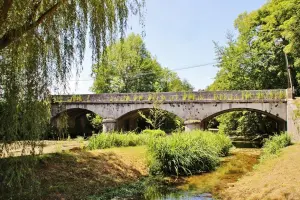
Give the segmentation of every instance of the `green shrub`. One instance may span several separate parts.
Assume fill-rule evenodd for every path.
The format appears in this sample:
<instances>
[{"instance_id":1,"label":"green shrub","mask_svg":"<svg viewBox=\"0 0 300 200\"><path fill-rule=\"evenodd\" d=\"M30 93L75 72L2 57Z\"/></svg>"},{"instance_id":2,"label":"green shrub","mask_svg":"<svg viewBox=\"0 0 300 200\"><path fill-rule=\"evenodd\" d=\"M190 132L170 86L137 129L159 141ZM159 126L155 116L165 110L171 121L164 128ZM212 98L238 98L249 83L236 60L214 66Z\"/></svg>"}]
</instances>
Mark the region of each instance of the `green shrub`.
<instances>
[{"instance_id":1,"label":"green shrub","mask_svg":"<svg viewBox=\"0 0 300 200\"><path fill-rule=\"evenodd\" d=\"M263 161L270 158L275 157L278 155L282 148L286 147L290 145L291 145L291 137L286 133L280 133L282 134L273 136L266 140L263 146L263 152L261 157L260 160Z\"/></svg>"},{"instance_id":2,"label":"green shrub","mask_svg":"<svg viewBox=\"0 0 300 200\"><path fill-rule=\"evenodd\" d=\"M220 133L217 134L209 132L204 132L202 138L206 141L208 145L211 145L214 149L215 147L216 153L217 151L218 156L224 157L229 155L230 148L233 146L231 141L229 137L227 135Z\"/></svg>"},{"instance_id":3,"label":"green shrub","mask_svg":"<svg viewBox=\"0 0 300 200\"><path fill-rule=\"evenodd\" d=\"M146 136L142 134L137 134L132 132L126 133L120 133L114 132L116 133L103 133L96 135L92 136L89 140L88 149L102 149L114 147L125 147L132 146L145 145L147 140Z\"/></svg>"},{"instance_id":4,"label":"green shrub","mask_svg":"<svg viewBox=\"0 0 300 200\"><path fill-rule=\"evenodd\" d=\"M157 129L159 130L154 130L147 129L143 130L141 134L149 135L151 137L165 137L166 135L166 134L163 130Z\"/></svg>"},{"instance_id":5,"label":"green shrub","mask_svg":"<svg viewBox=\"0 0 300 200\"><path fill-rule=\"evenodd\" d=\"M176 175L190 175L190 174L213 170L219 163L219 155L228 155L229 149L232 145L230 140L227 136L223 135L216 134L209 132L198 131L194 131L189 133L177 133L165 138L161 137L155 139L148 142L149 163L149 169L151 174L159 174L161 173L167 175L173 174Z\"/></svg>"}]
</instances>

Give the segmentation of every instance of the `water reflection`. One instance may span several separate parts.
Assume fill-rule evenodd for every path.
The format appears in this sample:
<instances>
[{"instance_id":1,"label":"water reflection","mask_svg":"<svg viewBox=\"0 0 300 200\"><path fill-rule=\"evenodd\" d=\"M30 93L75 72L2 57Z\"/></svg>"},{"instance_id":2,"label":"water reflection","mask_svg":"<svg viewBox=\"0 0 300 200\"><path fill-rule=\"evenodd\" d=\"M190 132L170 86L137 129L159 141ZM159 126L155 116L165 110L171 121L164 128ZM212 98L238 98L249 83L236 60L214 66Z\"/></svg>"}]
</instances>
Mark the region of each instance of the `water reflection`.
<instances>
[{"instance_id":1,"label":"water reflection","mask_svg":"<svg viewBox=\"0 0 300 200\"><path fill-rule=\"evenodd\" d=\"M145 177L134 183L125 185L119 188L111 189L99 196L93 196L90 200L107 200L105 199L123 200L128 199L132 200L136 199L141 200L141 199L152 200L206 200L219 199L222 197L222 193L228 186L230 184L235 182L246 173L252 170L254 165L258 162L258 159L261 149L233 148L230 156L222 158L220 166L213 172L184 177L167 177L153 176Z\"/></svg>"},{"instance_id":2,"label":"water reflection","mask_svg":"<svg viewBox=\"0 0 300 200\"><path fill-rule=\"evenodd\" d=\"M168 196L163 199L164 200L213 200L213 198L212 194L208 193L204 193L199 195L193 195L195 196L188 194L183 194L179 196L175 197L171 195Z\"/></svg>"},{"instance_id":3,"label":"water reflection","mask_svg":"<svg viewBox=\"0 0 300 200\"><path fill-rule=\"evenodd\" d=\"M261 148L263 144L262 143L261 141L233 141L232 144L237 148Z\"/></svg>"}]
</instances>

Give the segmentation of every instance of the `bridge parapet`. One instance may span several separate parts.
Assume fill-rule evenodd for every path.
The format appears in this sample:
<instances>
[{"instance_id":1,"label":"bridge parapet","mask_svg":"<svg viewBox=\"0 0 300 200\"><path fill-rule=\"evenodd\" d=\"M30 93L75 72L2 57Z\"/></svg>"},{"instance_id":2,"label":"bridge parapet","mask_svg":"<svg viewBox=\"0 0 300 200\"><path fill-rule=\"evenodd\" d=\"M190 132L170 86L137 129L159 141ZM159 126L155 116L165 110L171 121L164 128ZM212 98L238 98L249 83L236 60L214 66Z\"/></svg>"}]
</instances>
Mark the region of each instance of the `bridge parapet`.
<instances>
[{"instance_id":1,"label":"bridge parapet","mask_svg":"<svg viewBox=\"0 0 300 200\"><path fill-rule=\"evenodd\" d=\"M249 90L221 91L217 91L183 92L173 92L151 93L113 93L95 94L73 95L52 95L52 103L60 103L58 102L67 103L74 103L78 102L83 103L132 103L136 102L141 103L147 103L157 101L157 100L165 102L205 102L209 101L210 102L216 101L214 102L287 102L287 90L283 89L277 89L275 90Z\"/></svg>"}]
</instances>

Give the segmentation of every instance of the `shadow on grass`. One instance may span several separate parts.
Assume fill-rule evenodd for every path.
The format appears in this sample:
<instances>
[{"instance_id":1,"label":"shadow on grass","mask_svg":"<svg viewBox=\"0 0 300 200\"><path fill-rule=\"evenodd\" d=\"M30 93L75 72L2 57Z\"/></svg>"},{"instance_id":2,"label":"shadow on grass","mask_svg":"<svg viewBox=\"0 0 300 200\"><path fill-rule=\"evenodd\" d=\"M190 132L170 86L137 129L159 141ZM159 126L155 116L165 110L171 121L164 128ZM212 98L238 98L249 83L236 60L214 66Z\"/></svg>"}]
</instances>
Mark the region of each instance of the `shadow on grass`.
<instances>
[{"instance_id":1,"label":"shadow on grass","mask_svg":"<svg viewBox=\"0 0 300 200\"><path fill-rule=\"evenodd\" d=\"M49 154L43 155L38 157L36 166L33 173L36 174L35 179L39 182L40 194L42 199L85 199L89 196L99 194L106 189L135 181L142 176L141 172L125 163L114 153L109 152L105 153L95 153L83 151L73 151L75 152ZM13 163L15 167L19 163L28 158L28 156L24 157L0 159L0 163L3 175L7 169L19 171L17 166L14 170L11 166L3 167L4 166ZM23 188L22 193L24 196L20 196L17 198L25 199L29 199L27 195L30 191L26 191L26 188ZM4 184L4 180L0 177L0 184ZM12 194L17 193L20 195L19 191L13 191ZM14 190L14 186L6 188ZM28 180L26 184L32 184ZM23 179L29 178L24 175ZM0 200L3 197L0 193Z\"/></svg>"}]
</instances>

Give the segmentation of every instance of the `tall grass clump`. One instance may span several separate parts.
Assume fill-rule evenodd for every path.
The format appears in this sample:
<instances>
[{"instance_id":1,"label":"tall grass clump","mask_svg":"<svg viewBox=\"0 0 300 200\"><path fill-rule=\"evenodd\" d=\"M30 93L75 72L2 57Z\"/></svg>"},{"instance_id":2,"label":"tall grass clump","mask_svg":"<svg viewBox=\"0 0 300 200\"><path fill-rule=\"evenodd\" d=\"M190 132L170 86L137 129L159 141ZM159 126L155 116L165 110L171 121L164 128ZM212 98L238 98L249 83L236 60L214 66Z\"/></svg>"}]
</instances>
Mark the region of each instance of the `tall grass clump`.
<instances>
[{"instance_id":1,"label":"tall grass clump","mask_svg":"<svg viewBox=\"0 0 300 200\"><path fill-rule=\"evenodd\" d=\"M282 133L279 135L271 136L270 138L266 140L263 146L263 151L260 161L262 161L275 157L280 153L281 149L290 145L291 145L291 137L286 133Z\"/></svg>"},{"instance_id":2,"label":"tall grass clump","mask_svg":"<svg viewBox=\"0 0 300 200\"><path fill-rule=\"evenodd\" d=\"M141 134L150 136L151 137L156 137L154 138L159 137L165 137L166 135L166 133L162 130L159 129L155 130L146 129L142 131Z\"/></svg>"},{"instance_id":3,"label":"tall grass clump","mask_svg":"<svg viewBox=\"0 0 300 200\"><path fill-rule=\"evenodd\" d=\"M190 175L196 173L209 171L214 170L216 166L218 166L220 161L219 156L228 155L229 149L232 145L230 139L223 135L216 134L209 132L198 131L194 131L189 133L177 133L165 138L160 137L148 143L149 163L149 169L151 174L178 175Z\"/></svg>"},{"instance_id":4,"label":"tall grass clump","mask_svg":"<svg viewBox=\"0 0 300 200\"><path fill-rule=\"evenodd\" d=\"M147 140L147 136L143 134L137 134L133 132L123 133L113 132L115 133L103 133L96 135L92 136L89 140L88 149L102 149L114 147L123 147L134 146L145 145Z\"/></svg>"},{"instance_id":5,"label":"tall grass clump","mask_svg":"<svg viewBox=\"0 0 300 200\"><path fill-rule=\"evenodd\" d=\"M231 141L229 137L225 134L221 133L214 133L206 131L195 131L191 133L194 134L197 136L197 137L205 142L213 148L218 154L218 156L223 157L228 156L229 154L230 148L233 146Z\"/></svg>"}]
</instances>

